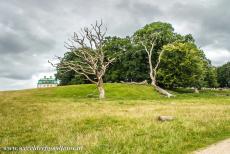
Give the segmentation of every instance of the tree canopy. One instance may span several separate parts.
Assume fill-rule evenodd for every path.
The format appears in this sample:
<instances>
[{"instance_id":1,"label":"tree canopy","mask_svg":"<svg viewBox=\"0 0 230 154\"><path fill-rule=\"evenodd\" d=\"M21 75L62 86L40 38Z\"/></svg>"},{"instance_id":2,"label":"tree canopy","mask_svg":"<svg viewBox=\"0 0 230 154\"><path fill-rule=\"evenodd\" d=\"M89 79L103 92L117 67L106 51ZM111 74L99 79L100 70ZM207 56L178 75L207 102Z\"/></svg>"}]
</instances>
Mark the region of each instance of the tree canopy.
<instances>
[{"instance_id":1,"label":"tree canopy","mask_svg":"<svg viewBox=\"0 0 230 154\"><path fill-rule=\"evenodd\" d=\"M204 78L205 71L204 66L204 62L201 55L200 50L192 43L179 43L175 43L169 44L163 47L163 53L160 66L157 77L160 85L170 88L179 87L195 87L199 88L201 85Z\"/></svg>"},{"instance_id":2,"label":"tree canopy","mask_svg":"<svg viewBox=\"0 0 230 154\"><path fill-rule=\"evenodd\" d=\"M141 43L145 43L147 48L151 50L151 40L155 39L153 48L152 49L151 61L153 66L157 64L160 53L163 51L162 58L158 68L156 77L157 81L156 84L165 87L218 87L217 78L217 71L218 73L218 81L222 87L228 85L229 78L228 80L226 73L226 66L216 69L206 57L203 51L196 46L195 40L191 34L183 35L174 32L174 29L171 24L162 22L153 22L137 30L133 35L122 38L116 36L110 37L112 36L106 37L103 41L103 50L106 51L106 55L111 56L109 55L118 54L117 59L108 68L103 78L105 82L118 82L122 81L129 82L140 82L144 80L151 82L149 74L150 67L148 64L148 57ZM61 85L85 83L89 83L82 74L72 71L63 74L67 69L63 68L61 69L57 69L56 77L60 80ZM68 52L63 56L66 61L75 59L77 55Z\"/></svg>"}]
</instances>

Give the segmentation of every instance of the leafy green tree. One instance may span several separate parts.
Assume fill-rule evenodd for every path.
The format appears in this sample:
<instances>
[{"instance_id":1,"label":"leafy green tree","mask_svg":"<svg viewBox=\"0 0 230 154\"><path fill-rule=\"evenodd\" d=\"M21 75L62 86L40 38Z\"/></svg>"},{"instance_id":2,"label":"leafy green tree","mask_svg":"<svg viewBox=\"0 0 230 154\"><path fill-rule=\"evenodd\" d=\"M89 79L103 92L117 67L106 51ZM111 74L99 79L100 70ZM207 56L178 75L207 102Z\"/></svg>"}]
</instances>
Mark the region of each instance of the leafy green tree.
<instances>
[{"instance_id":1,"label":"leafy green tree","mask_svg":"<svg viewBox=\"0 0 230 154\"><path fill-rule=\"evenodd\" d=\"M142 46L142 50L146 50L143 47L143 43L147 48L151 49L152 46L152 61L153 65L156 65L159 54L163 46L169 43L171 43L179 39L180 40L184 38L180 35L178 34L177 36L174 32L174 29L171 24L167 23L159 22L153 22L153 23L145 25L143 28L141 28L135 32L133 36L135 44L140 46L141 48Z\"/></svg>"},{"instance_id":2,"label":"leafy green tree","mask_svg":"<svg viewBox=\"0 0 230 154\"><path fill-rule=\"evenodd\" d=\"M206 56L203 50L200 50L200 53L202 58L204 62L204 71L205 69L204 73L205 71L204 79L201 85L201 87L205 87L212 88L218 87L217 76L217 72L216 67L214 67L211 63L211 62Z\"/></svg>"},{"instance_id":3,"label":"leafy green tree","mask_svg":"<svg viewBox=\"0 0 230 154\"><path fill-rule=\"evenodd\" d=\"M230 87L230 62L227 63L220 67L219 66L217 70L218 78L218 82L220 85L220 87Z\"/></svg>"},{"instance_id":4,"label":"leafy green tree","mask_svg":"<svg viewBox=\"0 0 230 154\"><path fill-rule=\"evenodd\" d=\"M67 69L69 68L63 68L58 66L62 66L62 63L65 61L72 61L77 60L77 56L74 53L70 52L66 52L64 55L64 56L61 62L60 61L60 65L57 65L57 71L56 75L55 75L58 80L60 80L60 85L70 85L79 84L90 83L89 81L85 79L83 75L79 74L72 70Z\"/></svg>"},{"instance_id":5,"label":"leafy green tree","mask_svg":"<svg viewBox=\"0 0 230 154\"><path fill-rule=\"evenodd\" d=\"M204 87L215 88L219 86L218 82L217 81L217 71L216 67L212 66L211 63L206 62L205 65L205 73L204 82L202 86Z\"/></svg>"},{"instance_id":6,"label":"leafy green tree","mask_svg":"<svg viewBox=\"0 0 230 154\"><path fill-rule=\"evenodd\" d=\"M163 47L163 54L161 58L161 61L160 66L157 72L157 76L159 84L159 85L170 88L181 87L194 87L199 88L201 85L203 81L205 73L204 64L204 60L203 60L201 51L197 48L195 44L191 43L179 43L175 43L169 44Z\"/></svg>"},{"instance_id":7,"label":"leafy green tree","mask_svg":"<svg viewBox=\"0 0 230 154\"><path fill-rule=\"evenodd\" d=\"M162 49L164 45L175 42L194 42L194 40L191 35L182 36L178 34L174 33L174 30L171 24L167 23L158 22L154 22L150 24L148 24L142 28L136 31L133 36L134 40L134 44L135 43L143 49L146 53L149 72L149 76L151 80L151 85L159 92L167 96L167 97L171 97L173 95L161 88L157 85L158 82L156 77L157 75L157 70L161 62L161 56L163 55L163 51Z\"/></svg>"},{"instance_id":8,"label":"leafy green tree","mask_svg":"<svg viewBox=\"0 0 230 154\"><path fill-rule=\"evenodd\" d=\"M137 52L139 49L132 44L130 37L123 38L115 37L108 37L107 39L106 37L105 49L109 51L110 52L115 52L122 53L113 64L109 67L106 75L105 76L105 81L108 82L117 82L124 81L129 82L133 81L137 82L145 80L148 76L148 71L145 63L142 62L146 61L145 53L143 52Z\"/></svg>"}]
</instances>

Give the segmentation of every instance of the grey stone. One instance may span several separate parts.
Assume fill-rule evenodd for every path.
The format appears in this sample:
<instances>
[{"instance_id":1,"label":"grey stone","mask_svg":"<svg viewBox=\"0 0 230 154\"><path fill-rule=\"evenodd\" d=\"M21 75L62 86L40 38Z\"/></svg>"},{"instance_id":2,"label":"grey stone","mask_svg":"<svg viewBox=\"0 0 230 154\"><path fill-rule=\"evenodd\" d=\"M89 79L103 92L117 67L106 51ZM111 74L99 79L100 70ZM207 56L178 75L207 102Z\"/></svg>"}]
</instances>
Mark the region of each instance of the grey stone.
<instances>
[{"instance_id":1,"label":"grey stone","mask_svg":"<svg viewBox=\"0 0 230 154\"><path fill-rule=\"evenodd\" d=\"M175 119L175 117L173 116L159 116L158 119L160 121L171 121Z\"/></svg>"}]
</instances>

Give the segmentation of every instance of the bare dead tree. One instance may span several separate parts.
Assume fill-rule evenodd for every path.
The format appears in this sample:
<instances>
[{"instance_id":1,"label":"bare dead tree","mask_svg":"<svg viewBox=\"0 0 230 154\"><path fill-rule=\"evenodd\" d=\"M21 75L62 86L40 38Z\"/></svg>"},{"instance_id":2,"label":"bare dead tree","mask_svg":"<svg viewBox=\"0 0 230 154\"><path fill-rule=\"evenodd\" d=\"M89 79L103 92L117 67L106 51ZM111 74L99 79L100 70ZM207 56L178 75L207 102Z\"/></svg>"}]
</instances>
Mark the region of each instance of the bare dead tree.
<instances>
[{"instance_id":1,"label":"bare dead tree","mask_svg":"<svg viewBox=\"0 0 230 154\"><path fill-rule=\"evenodd\" d=\"M75 55L76 59L71 61L65 60L63 58L59 57L60 63L53 65L61 69L65 69L70 71L74 71L78 74L82 75L88 80L93 83L97 85L97 88L99 92L99 98L101 99L105 98L105 92L103 84L103 77L105 74L106 70L111 63L116 59L117 55L115 54L108 54L106 53L107 51L103 49L104 45L105 37L107 29L103 24L102 19L100 22L96 21L96 22L93 26L93 23L90 27L86 27L82 29L79 33L74 32L73 36L69 39L68 38L68 42L65 42L65 46L69 51Z\"/></svg>"},{"instance_id":2,"label":"bare dead tree","mask_svg":"<svg viewBox=\"0 0 230 154\"><path fill-rule=\"evenodd\" d=\"M140 36L135 36L135 38L134 38L137 43L142 46L147 54L149 67L150 69L149 73L151 81L151 85L160 93L168 97L174 96L167 91L158 86L157 83L156 77L157 75L157 70L159 66L161 61L161 57L162 57L164 51L162 49L158 54L158 58L156 63L155 66L154 66L152 62L152 58L154 47L155 47L157 42L156 42L160 36L160 33L154 33L148 37L144 36L138 37Z\"/></svg>"}]
</instances>

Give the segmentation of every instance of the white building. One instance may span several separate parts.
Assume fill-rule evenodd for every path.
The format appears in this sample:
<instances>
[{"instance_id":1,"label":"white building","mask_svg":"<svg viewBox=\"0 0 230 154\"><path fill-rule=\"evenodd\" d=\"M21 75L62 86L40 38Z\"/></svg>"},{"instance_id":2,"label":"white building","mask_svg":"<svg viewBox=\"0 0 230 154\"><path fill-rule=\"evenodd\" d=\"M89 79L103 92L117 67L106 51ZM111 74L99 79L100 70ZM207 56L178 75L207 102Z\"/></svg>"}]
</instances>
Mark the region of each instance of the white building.
<instances>
[{"instance_id":1,"label":"white building","mask_svg":"<svg viewBox=\"0 0 230 154\"><path fill-rule=\"evenodd\" d=\"M50 78L47 78L45 75L44 78L43 78L39 80L38 79L37 88L55 87L59 84L58 83L57 80L51 77L53 76L50 76Z\"/></svg>"}]
</instances>

